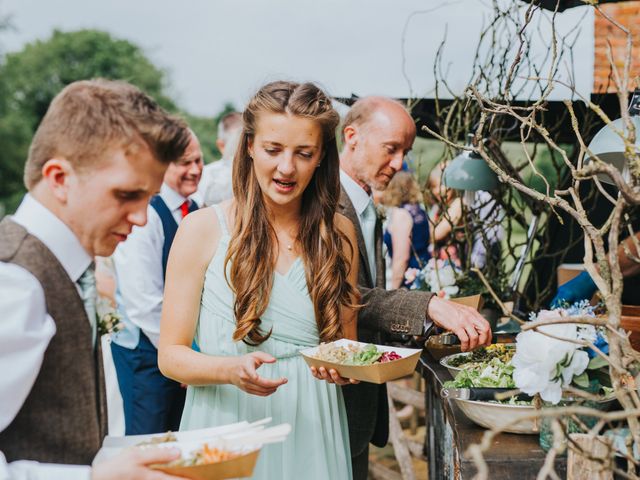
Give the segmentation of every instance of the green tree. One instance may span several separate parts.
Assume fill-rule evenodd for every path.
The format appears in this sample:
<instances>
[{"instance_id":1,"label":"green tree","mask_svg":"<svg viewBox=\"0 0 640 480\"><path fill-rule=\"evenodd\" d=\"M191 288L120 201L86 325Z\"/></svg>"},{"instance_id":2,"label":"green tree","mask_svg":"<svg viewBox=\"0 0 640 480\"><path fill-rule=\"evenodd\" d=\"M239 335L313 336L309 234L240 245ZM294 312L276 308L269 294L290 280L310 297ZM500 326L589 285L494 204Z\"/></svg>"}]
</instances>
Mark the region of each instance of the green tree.
<instances>
[{"instance_id":1,"label":"green tree","mask_svg":"<svg viewBox=\"0 0 640 480\"><path fill-rule=\"evenodd\" d=\"M215 144L217 137L217 124L214 118L190 115L185 113L184 115L185 119L200 141L201 146L205 163L210 163L220 158L220 153Z\"/></svg>"},{"instance_id":2,"label":"green tree","mask_svg":"<svg viewBox=\"0 0 640 480\"><path fill-rule=\"evenodd\" d=\"M31 138L54 96L66 85L78 80L100 77L127 81L139 87L153 97L164 107L176 112L176 104L165 94L166 86L165 73L150 62L139 47L125 40L117 39L105 32L93 30L81 30L73 32L55 31L48 40L29 43L22 51L5 55L0 61L0 167L0 201L8 212L13 211L24 191L22 183L22 172Z\"/></svg>"}]
</instances>

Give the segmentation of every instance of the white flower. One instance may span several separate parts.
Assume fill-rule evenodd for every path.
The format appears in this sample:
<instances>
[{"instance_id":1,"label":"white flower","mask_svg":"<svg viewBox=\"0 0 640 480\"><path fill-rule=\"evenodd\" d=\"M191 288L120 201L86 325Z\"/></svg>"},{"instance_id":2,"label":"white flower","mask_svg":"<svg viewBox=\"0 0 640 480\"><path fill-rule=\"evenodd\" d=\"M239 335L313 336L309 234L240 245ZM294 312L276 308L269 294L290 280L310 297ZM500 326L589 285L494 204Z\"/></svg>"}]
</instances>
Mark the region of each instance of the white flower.
<instances>
[{"instance_id":1,"label":"white flower","mask_svg":"<svg viewBox=\"0 0 640 480\"><path fill-rule=\"evenodd\" d=\"M586 351L578 350L574 352L569 365L563 368L561 373L563 381L563 386L568 386L572 381L574 376L577 376L583 373L586 369L588 365L589 361L589 357Z\"/></svg>"},{"instance_id":2,"label":"white flower","mask_svg":"<svg viewBox=\"0 0 640 480\"><path fill-rule=\"evenodd\" d=\"M417 277L419 272L419 269L415 268L408 268L405 272L404 276L405 282L409 283L413 282Z\"/></svg>"},{"instance_id":3,"label":"white flower","mask_svg":"<svg viewBox=\"0 0 640 480\"><path fill-rule=\"evenodd\" d=\"M97 327L98 333L100 336L113 333L116 333L124 328L124 323L121 322L121 315L117 312L112 304L107 300L103 298L100 298L97 303L96 307Z\"/></svg>"},{"instance_id":4,"label":"white flower","mask_svg":"<svg viewBox=\"0 0 640 480\"><path fill-rule=\"evenodd\" d=\"M455 295L459 292L459 287L456 286L456 271L454 267L447 262L440 260L431 259L419 274L419 277L422 277L429 287L430 292L441 294L446 298Z\"/></svg>"},{"instance_id":5,"label":"white flower","mask_svg":"<svg viewBox=\"0 0 640 480\"><path fill-rule=\"evenodd\" d=\"M444 287L439 291L444 292L444 298L448 299L453 296L457 294L459 291L459 287L454 285L455 286L446 286Z\"/></svg>"},{"instance_id":6,"label":"white flower","mask_svg":"<svg viewBox=\"0 0 640 480\"><path fill-rule=\"evenodd\" d=\"M588 354L580 349L582 345L569 341L560 340L560 338L575 341L595 338L595 328L588 326L584 327L569 323L539 326L538 331L530 330L519 333L516 339L516 352L512 361L514 368L514 381L518 388L529 395L540 394L542 399L555 404L560 401L562 393L562 387L570 384L574 377L583 373L588 365ZM541 311L537 317L538 321L546 321L564 317L564 311ZM554 337L547 336L546 333Z\"/></svg>"}]
</instances>

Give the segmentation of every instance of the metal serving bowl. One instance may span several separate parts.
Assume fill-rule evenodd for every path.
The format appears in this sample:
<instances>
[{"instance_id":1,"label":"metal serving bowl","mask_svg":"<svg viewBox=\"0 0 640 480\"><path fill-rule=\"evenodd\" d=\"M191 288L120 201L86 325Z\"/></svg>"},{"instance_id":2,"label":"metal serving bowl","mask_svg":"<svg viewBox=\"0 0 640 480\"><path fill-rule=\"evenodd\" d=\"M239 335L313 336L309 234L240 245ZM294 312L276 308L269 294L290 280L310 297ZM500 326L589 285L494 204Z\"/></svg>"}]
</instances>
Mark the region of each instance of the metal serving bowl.
<instances>
[{"instance_id":1,"label":"metal serving bowl","mask_svg":"<svg viewBox=\"0 0 640 480\"><path fill-rule=\"evenodd\" d=\"M532 418L528 419L525 417L535 415L537 409L532 405L511 405L487 402L458 399L452 399L471 421L483 427L490 429L497 427L499 428L518 419L522 419L509 427L503 429L502 431L511 433L524 434L537 434L539 431L539 418Z\"/></svg>"},{"instance_id":2,"label":"metal serving bowl","mask_svg":"<svg viewBox=\"0 0 640 480\"><path fill-rule=\"evenodd\" d=\"M440 359L439 363L447 369L451 375L454 379L460 371L464 369L464 367L450 365L450 361L456 358L465 357L470 356L472 352L461 352L463 353L458 353L446 356ZM510 348L515 349L515 343L505 343L504 345Z\"/></svg>"}]
</instances>

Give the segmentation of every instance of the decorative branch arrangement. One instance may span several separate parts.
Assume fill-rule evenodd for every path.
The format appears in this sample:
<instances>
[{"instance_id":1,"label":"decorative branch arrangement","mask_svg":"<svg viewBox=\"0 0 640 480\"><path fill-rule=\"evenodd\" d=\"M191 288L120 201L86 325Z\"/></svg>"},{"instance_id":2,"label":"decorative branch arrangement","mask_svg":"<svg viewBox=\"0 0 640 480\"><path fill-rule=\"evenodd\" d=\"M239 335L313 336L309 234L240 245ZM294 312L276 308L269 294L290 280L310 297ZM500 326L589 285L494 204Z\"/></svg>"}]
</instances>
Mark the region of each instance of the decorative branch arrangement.
<instances>
[{"instance_id":1,"label":"decorative branch arrangement","mask_svg":"<svg viewBox=\"0 0 640 480\"><path fill-rule=\"evenodd\" d=\"M595 317L558 317L522 326L523 331L534 330L546 336L592 348L608 367L614 394L620 407L618 411L605 412L580 405L539 409L535 415L549 419L555 438L538 478L559 478L554 470L554 459L568 447L574 455L583 456L624 478L637 478L636 468L640 462L631 454L617 453L627 460L628 467L625 472L615 466L616 451L609 442L604 449L607 455L595 457L570 438L567 442L566 424L571 418L589 438L596 438L608 426L626 426L631 432L630 452L640 448L640 402L636 379L640 372L640 354L631 347L628 334L621 328L623 276L618 255L622 250L630 260L638 262L639 241L628 217L630 210L640 204L640 153L637 147L635 125L629 113L628 95L632 49L631 32L596 5L592 6L627 37L627 50L621 66L609 47L607 56L612 72L611 80L617 93L622 121L615 124L598 104L580 96L572 82L560 74L567 68L571 79L573 52L579 26L561 36L556 28L557 12L545 13L533 2L526 9L517 2L494 2L494 16L481 35L475 57L474 74L463 96L458 98L447 83L443 63L444 42L440 45L434 70L439 83L436 92L445 91L455 99L445 107L436 99L437 117L441 120L436 129L425 127L426 131L445 145L445 161L459 152L468 151L483 159L500 180L502 186L491 194L496 206L505 212L501 221L505 228L506 237L500 257L503 267L506 258L516 259L523 242L511 243L514 226L525 229L533 217L545 219L535 233L536 257L554 257L556 267L576 242L583 242L585 268L598 289L605 314ZM599 157L587 147L598 120L608 126L622 140L627 168L621 170ZM596 326L607 333L609 352L604 354L588 339L557 338L541 326L569 324ZM568 238L567 246L557 253L549 247L550 235L547 225L552 218L560 220L571 218L580 228L583 238ZM549 298L554 283L537 277L528 259L529 275L524 288L536 294L523 299L523 310L538 311L542 306L537 299ZM488 479L490 473L483 457L496 435L505 429L488 430L481 443L471 447L467 453L477 463L477 479ZM565 111L559 119L548 116L549 97L556 88L568 89L577 102L564 101ZM507 290L498 291L485 278L496 278L494 274L466 264L466 272L474 272L494 295L497 304L502 306L516 292ZM604 223L594 222L591 208L593 195L599 195L611 205ZM552 182L539 168L536 157L542 151L547 152L557 180ZM531 44L546 41L548 55L535 62L531 55ZM573 135L570 141L560 136L562 125L570 124ZM585 416L597 418L595 425L589 428L580 420ZM519 145L518 155L525 160L519 163L512 161L514 145ZM602 181L615 185L617 192L608 191ZM541 34L541 24L549 26L550 33ZM467 133L473 133L473 142L465 143ZM572 394L587 397L586 392L572 390ZM623 232L631 239L621 245ZM527 93L532 101L518 102ZM466 239L477 233L465 231ZM522 282L512 290L521 291ZM475 212L467 210L470 219Z\"/></svg>"}]
</instances>

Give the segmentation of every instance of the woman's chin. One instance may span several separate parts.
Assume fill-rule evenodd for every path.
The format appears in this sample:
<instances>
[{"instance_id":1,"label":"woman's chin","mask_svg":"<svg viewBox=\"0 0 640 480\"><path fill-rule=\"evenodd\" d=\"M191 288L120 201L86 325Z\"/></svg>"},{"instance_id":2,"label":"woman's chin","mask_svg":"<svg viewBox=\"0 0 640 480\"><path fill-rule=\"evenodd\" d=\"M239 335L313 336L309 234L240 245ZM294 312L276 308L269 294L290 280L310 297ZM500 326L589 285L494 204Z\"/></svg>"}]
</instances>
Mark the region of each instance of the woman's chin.
<instances>
[{"instance_id":1,"label":"woman's chin","mask_svg":"<svg viewBox=\"0 0 640 480\"><path fill-rule=\"evenodd\" d=\"M291 204L295 204L300 199L300 195L296 192L290 192L284 193L272 191L263 194L266 201L271 204L281 206L286 206Z\"/></svg>"}]
</instances>

